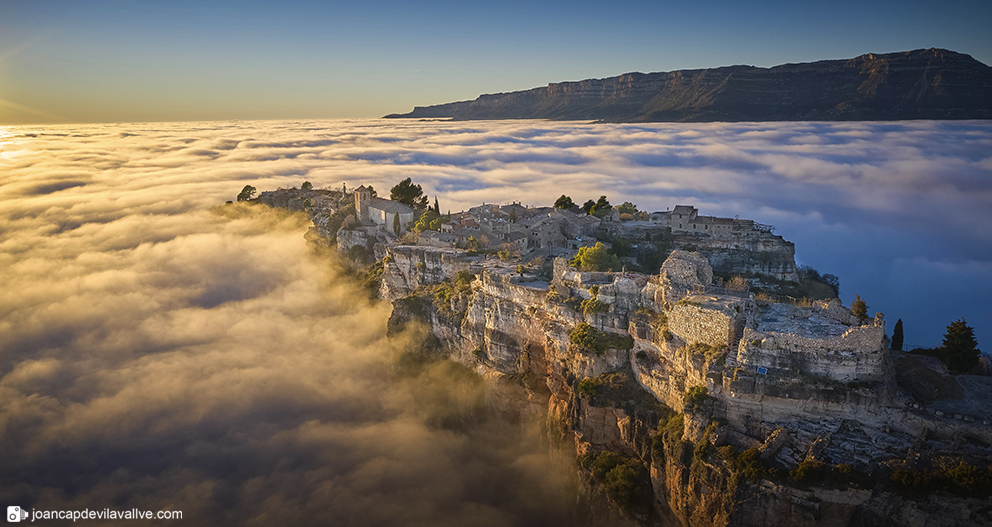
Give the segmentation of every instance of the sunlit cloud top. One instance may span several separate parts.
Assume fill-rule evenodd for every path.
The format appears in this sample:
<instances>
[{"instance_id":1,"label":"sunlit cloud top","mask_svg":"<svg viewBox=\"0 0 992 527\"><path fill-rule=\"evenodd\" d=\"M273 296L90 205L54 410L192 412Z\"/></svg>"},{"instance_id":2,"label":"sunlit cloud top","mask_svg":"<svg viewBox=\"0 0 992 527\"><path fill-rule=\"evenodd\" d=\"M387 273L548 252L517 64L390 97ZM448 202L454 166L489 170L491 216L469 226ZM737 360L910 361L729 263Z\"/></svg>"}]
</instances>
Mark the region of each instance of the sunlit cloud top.
<instances>
[{"instance_id":1,"label":"sunlit cloud top","mask_svg":"<svg viewBox=\"0 0 992 527\"><path fill-rule=\"evenodd\" d=\"M859 293L890 317L907 318L907 342L933 345L949 321L964 315L980 326L991 327L989 309L970 295L992 283L992 178L992 126L987 122L813 123L653 125L595 125L524 122L433 123L378 121L283 121L279 122L186 123L109 126L7 128L0 160L4 175L0 196L4 230L0 242L8 261L26 250L40 251L61 237L72 237L101 226L100 247L129 247L156 240L157 233L129 224L137 217L206 209L234 197L245 183L264 189L297 186L307 179L319 187L371 185L384 194L399 180L410 177L440 199L442 210L459 210L481 203L520 201L529 205L549 205L563 192L580 202L606 194L613 203L631 201L644 210L663 210L678 204L695 204L706 214L750 218L778 226L778 233L797 244L797 261L840 276L844 301Z\"/></svg>"}]
</instances>

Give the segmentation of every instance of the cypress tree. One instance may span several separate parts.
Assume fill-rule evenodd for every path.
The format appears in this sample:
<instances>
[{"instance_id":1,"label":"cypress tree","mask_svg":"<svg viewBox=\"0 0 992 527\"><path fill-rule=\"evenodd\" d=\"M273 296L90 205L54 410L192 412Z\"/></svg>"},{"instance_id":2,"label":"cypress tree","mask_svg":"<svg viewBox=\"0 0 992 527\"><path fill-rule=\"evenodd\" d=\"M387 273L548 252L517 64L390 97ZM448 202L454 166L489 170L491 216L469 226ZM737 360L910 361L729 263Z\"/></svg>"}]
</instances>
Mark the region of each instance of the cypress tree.
<instances>
[{"instance_id":1,"label":"cypress tree","mask_svg":"<svg viewBox=\"0 0 992 527\"><path fill-rule=\"evenodd\" d=\"M398 214L394 214L393 229L396 236L399 236L401 231L401 226L399 216Z\"/></svg>"},{"instance_id":2,"label":"cypress tree","mask_svg":"<svg viewBox=\"0 0 992 527\"><path fill-rule=\"evenodd\" d=\"M893 350L902 351L903 343L904 339L903 330L903 323L900 317L897 321L894 327L893 332L890 348Z\"/></svg>"},{"instance_id":3,"label":"cypress tree","mask_svg":"<svg viewBox=\"0 0 992 527\"><path fill-rule=\"evenodd\" d=\"M963 318L948 325L944 338L943 345L947 365L950 370L957 372L966 372L972 370L978 365L981 351L977 348L977 342L974 336L973 328L967 325Z\"/></svg>"},{"instance_id":4,"label":"cypress tree","mask_svg":"<svg viewBox=\"0 0 992 527\"><path fill-rule=\"evenodd\" d=\"M439 205L437 197L435 195L434 206L434 210L439 216L440 214Z\"/></svg>"}]
</instances>

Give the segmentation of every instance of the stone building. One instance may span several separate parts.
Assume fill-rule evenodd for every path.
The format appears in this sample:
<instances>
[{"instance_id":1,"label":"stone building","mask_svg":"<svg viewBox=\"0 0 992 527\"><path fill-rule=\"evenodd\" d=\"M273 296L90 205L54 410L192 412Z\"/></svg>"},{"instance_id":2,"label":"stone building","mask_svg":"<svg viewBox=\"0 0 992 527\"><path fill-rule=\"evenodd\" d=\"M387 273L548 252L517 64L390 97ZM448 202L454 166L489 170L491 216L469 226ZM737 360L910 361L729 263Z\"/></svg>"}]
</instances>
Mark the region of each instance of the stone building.
<instances>
[{"instance_id":1,"label":"stone building","mask_svg":"<svg viewBox=\"0 0 992 527\"><path fill-rule=\"evenodd\" d=\"M385 229L392 229L394 222L394 216L399 216L401 228L405 228L408 223L414 220L414 208L399 202L372 197L370 192L364 185L357 188L354 193L355 201L356 215L359 221L365 224L370 223Z\"/></svg>"}]
</instances>

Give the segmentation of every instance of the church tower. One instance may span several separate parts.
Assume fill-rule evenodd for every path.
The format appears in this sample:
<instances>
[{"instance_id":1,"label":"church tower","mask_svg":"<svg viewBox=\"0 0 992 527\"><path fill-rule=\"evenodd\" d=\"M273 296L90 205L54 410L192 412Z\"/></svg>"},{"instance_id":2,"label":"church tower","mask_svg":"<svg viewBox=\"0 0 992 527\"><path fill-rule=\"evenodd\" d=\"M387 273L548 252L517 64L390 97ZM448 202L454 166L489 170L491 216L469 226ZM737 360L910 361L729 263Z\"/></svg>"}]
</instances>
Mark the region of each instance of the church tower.
<instances>
[{"instance_id":1,"label":"church tower","mask_svg":"<svg viewBox=\"0 0 992 527\"><path fill-rule=\"evenodd\" d=\"M357 219L361 222L365 222L369 221L368 210L368 204L371 198L371 192L363 185L354 190L355 206Z\"/></svg>"}]
</instances>

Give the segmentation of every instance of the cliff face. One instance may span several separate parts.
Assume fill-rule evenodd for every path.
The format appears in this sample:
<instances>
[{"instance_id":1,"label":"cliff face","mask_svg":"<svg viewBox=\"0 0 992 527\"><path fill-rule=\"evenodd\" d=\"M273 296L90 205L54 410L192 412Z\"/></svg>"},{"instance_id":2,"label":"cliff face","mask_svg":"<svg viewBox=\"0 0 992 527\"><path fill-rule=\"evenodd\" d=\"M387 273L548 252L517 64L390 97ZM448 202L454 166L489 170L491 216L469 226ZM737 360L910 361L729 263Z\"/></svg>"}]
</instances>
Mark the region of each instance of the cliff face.
<instances>
[{"instance_id":1,"label":"cliff face","mask_svg":"<svg viewBox=\"0 0 992 527\"><path fill-rule=\"evenodd\" d=\"M376 253L385 253L381 295L394 301L394 322L417 318L427 323L449 357L476 370L490 383L489 396L501 412L543 417L550 444L561 459L578 459L581 518L595 525L980 525L989 520L992 502L943 494L915 497L903 495L886 482L893 470L992 457L992 429L976 420L945 418L914 403L896 383L892 358L884 344L884 318L861 322L836 301L803 307L755 302L752 297L698 293L713 276L705 256L676 250L656 276L611 273L580 273L556 259L550 279L514 273L484 260L427 248L377 247ZM787 472L806 463L861 475L873 481L792 478ZM478 277L465 283L464 271Z\"/></svg>"},{"instance_id":2,"label":"cliff face","mask_svg":"<svg viewBox=\"0 0 992 527\"><path fill-rule=\"evenodd\" d=\"M609 78L550 84L546 87L516 92L482 95L475 100L417 108L411 113L385 116L391 118L518 119L600 120L614 122L666 122L837 120L972 119L992 119L992 69L967 55L941 49L928 49L888 54L868 54L847 60L831 60L763 68L740 66L643 74L631 73Z\"/></svg>"}]
</instances>

